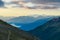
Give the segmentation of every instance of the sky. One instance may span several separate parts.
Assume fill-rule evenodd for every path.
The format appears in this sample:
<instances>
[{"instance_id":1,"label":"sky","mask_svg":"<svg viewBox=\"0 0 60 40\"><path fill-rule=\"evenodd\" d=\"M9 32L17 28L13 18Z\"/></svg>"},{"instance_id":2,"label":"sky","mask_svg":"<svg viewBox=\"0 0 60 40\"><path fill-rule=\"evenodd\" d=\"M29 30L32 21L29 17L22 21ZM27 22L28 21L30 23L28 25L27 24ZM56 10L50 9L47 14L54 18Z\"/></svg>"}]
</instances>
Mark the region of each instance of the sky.
<instances>
[{"instance_id":1,"label":"sky","mask_svg":"<svg viewBox=\"0 0 60 40\"><path fill-rule=\"evenodd\" d=\"M5 2L11 2L15 0L13 0L1 0ZM20 0L16 0L14 1L18 1Z\"/></svg>"},{"instance_id":2,"label":"sky","mask_svg":"<svg viewBox=\"0 0 60 40\"><path fill-rule=\"evenodd\" d=\"M50 2L60 2L60 0L24 0L27 1L35 1L40 2L38 1L47 2L45 1ZM13 1L11 0L2 0L5 1ZM17 1L19 0L14 0Z\"/></svg>"},{"instance_id":3,"label":"sky","mask_svg":"<svg viewBox=\"0 0 60 40\"><path fill-rule=\"evenodd\" d=\"M6 16L4 17L15 16L27 16L30 15L28 16L35 15L37 14L38 15L48 15L52 16L50 15L55 16L60 16L60 10L56 9L35 9L37 10L31 9L19 8L10 8L6 9L0 8L1 12L0 10L0 16Z\"/></svg>"},{"instance_id":4,"label":"sky","mask_svg":"<svg viewBox=\"0 0 60 40\"><path fill-rule=\"evenodd\" d=\"M33 0L31 1L42 2L60 2L60 0Z\"/></svg>"},{"instance_id":5,"label":"sky","mask_svg":"<svg viewBox=\"0 0 60 40\"><path fill-rule=\"evenodd\" d=\"M52 16L50 15L55 16L53 15L57 16L60 16L60 9L33 9L21 8L10 8L4 9L6 8L0 8L0 16L8 17L11 16L28 16L29 14L29 16L37 14L38 15L49 15ZM13 0L4 0L5 2L9 2ZM58 0L45 0L48 1L60 1ZM37 0L39 1L36 0L37 2L40 1L45 1L43 0Z\"/></svg>"}]
</instances>

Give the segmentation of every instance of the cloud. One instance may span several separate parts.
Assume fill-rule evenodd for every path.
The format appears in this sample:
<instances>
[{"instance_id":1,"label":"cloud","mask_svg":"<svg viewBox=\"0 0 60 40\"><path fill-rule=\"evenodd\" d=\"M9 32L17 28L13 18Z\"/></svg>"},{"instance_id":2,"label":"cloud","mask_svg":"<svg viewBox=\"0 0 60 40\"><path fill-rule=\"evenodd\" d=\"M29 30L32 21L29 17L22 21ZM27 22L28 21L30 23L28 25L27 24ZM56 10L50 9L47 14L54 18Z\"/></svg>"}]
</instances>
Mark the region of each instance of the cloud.
<instances>
[{"instance_id":1,"label":"cloud","mask_svg":"<svg viewBox=\"0 0 60 40\"><path fill-rule=\"evenodd\" d=\"M13 0L1 0L4 2L11 2Z\"/></svg>"},{"instance_id":2,"label":"cloud","mask_svg":"<svg viewBox=\"0 0 60 40\"><path fill-rule=\"evenodd\" d=\"M60 2L60 0L32 0L32 2L41 3L52 2Z\"/></svg>"}]
</instances>

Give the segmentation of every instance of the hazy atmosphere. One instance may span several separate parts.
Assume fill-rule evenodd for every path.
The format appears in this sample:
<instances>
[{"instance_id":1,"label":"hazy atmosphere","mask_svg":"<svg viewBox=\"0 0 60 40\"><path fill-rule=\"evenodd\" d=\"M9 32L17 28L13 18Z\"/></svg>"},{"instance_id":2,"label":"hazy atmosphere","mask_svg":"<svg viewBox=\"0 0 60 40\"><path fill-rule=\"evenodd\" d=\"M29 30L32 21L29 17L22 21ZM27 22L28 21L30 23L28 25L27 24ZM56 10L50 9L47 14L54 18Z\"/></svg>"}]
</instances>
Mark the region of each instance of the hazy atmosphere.
<instances>
[{"instance_id":1,"label":"hazy atmosphere","mask_svg":"<svg viewBox=\"0 0 60 40\"><path fill-rule=\"evenodd\" d=\"M7 40L5 39L10 40L60 40L60 0L0 0L0 28L1 26L0 31L0 40ZM31 34L30 37L28 34ZM5 23L6 22L8 23ZM26 33L27 32L27 35Z\"/></svg>"}]
</instances>

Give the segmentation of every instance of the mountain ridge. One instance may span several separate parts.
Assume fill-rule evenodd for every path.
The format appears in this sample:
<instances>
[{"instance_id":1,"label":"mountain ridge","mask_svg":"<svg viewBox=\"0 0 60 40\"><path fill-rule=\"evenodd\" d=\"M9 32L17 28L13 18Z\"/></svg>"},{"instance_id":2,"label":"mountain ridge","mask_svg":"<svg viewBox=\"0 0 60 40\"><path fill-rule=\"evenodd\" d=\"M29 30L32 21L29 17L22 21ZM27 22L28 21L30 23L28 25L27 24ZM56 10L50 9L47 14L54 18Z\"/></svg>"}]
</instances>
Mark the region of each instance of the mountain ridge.
<instances>
[{"instance_id":1,"label":"mountain ridge","mask_svg":"<svg viewBox=\"0 0 60 40\"><path fill-rule=\"evenodd\" d=\"M13 18L13 21L10 20L10 22L8 22L9 24L14 24L13 26L15 25L15 26L17 26L18 29L20 25L20 29L24 30L24 31L28 31L31 30L42 24L41 25L52 19L53 17L50 17L50 16L49 17L48 16L40 16L35 18L30 16L24 16L24 17ZM18 21L17 23L16 21ZM17 20L17 19L19 19ZM22 19L20 20L20 19ZM15 20L16 19L16 20ZM24 21L25 21L25 22Z\"/></svg>"},{"instance_id":2,"label":"mountain ridge","mask_svg":"<svg viewBox=\"0 0 60 40\"><path fill-rule=\"evenodd\" d=\"M34 29L35 30L27 31L33 35L37 36L38 37L42 39L40 40L60 40L60 17L56 17L46 23Z\"/></svg>"},{"instance_id":3,"label":"mountain ridge","mask_svg":"<svg viewBox=\"0 0 60 40\"><path fill-rule=\"evenodd\" d=\"M1 20L0 20L0 34L1 36L0 36L1 38L0 38L1 40L7 40L8 39L8 36L10 34L10 36L9 36L9 40L20 40L20 39L23 39L24 40L25 39L25 40L35 40L35 38L36 38L36 40L38 40L36 37L27 32L19 29ZM2 34L1 34L2 33ZM10 33L11 33L11 34ZM40 40L40 39L39 39Z\"/></svg>"}]
</instances>

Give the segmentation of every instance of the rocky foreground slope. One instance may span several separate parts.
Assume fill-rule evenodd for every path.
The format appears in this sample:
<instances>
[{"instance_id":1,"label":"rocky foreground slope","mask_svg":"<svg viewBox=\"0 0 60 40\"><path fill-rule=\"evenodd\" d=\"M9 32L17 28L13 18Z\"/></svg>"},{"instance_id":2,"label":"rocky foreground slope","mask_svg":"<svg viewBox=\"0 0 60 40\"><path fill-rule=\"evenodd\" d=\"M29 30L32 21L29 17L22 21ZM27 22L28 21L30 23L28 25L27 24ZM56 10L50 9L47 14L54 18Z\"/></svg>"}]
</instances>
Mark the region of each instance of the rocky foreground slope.
<instances>
[{"instance_id":1,"label":"rocky foreground slope","mask_svg":"<svg viewBox=\"0 0 60 40\"><path fill-rule=\"evenodd\" d=\"M1 19L0 22L0 40L41 40L37 38L38 37L33 36L30 34L26 32L14 27L5 22L4 23Z\"/></svg>"}]
</instances>

